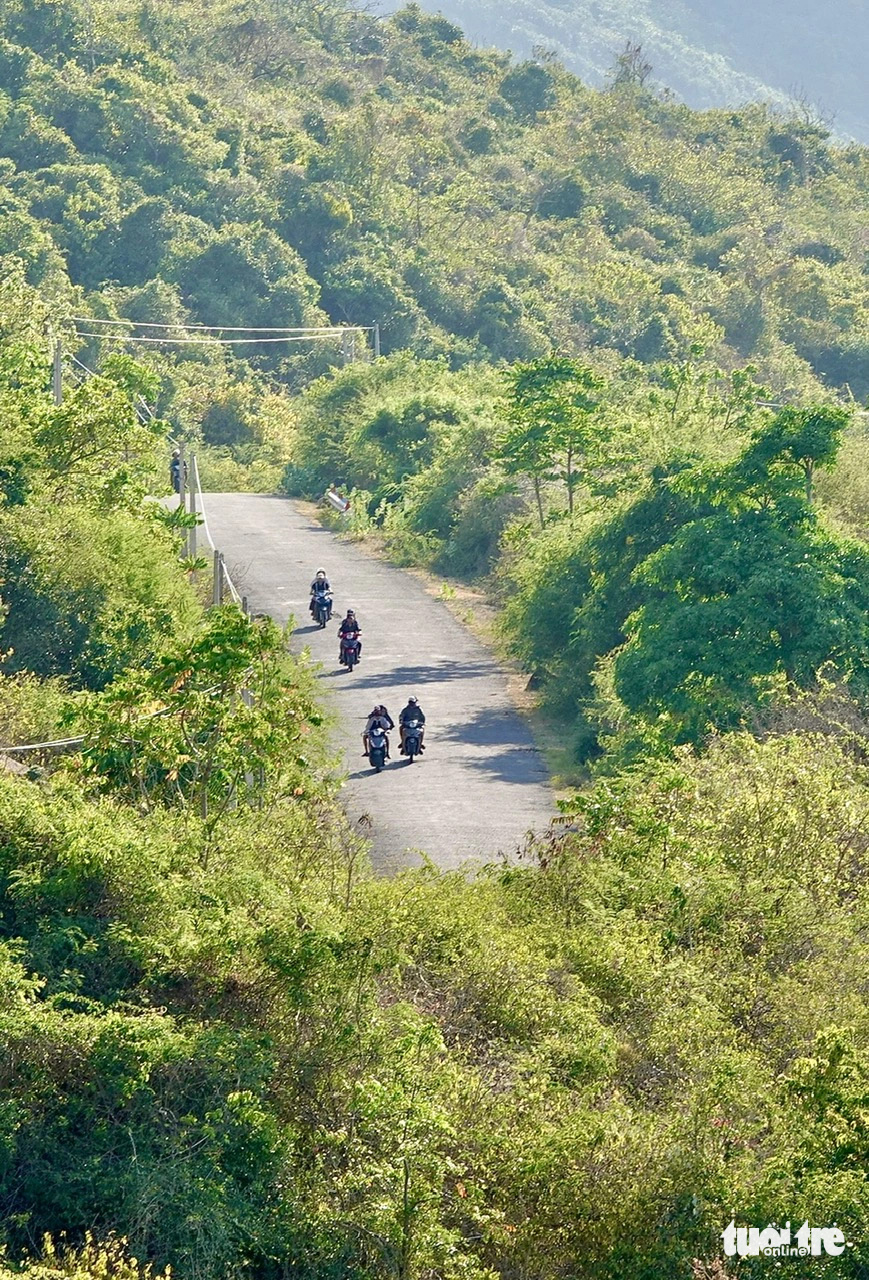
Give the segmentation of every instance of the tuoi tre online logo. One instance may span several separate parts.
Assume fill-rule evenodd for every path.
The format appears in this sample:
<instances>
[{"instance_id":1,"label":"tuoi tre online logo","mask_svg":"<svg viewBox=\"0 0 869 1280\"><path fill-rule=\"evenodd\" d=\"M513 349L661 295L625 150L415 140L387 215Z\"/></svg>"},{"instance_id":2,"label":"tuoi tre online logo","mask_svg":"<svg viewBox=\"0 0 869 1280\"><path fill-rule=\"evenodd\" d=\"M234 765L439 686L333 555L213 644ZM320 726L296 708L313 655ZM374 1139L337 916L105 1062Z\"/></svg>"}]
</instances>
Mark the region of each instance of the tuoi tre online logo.
<instances>
[{"instance_id":1,"label":"tuoi tre online logo","mask_svg":"<svg viewBox=\"0 0 869 1280\"><path fill-rule=\"evenodd\" d=\"M835 1224L831 1227L820 1227L810 1226L807 1219L792 1236L789 1220L782 1229L771 1223L765 1228L736 1226L734 1219L722 1232L725 1255L744 1257L820 1257L824 1255L839 1256L848 1248L853 1247L853 1242L846 1242L844 1234Z\"/></svg>"}]
</instances>

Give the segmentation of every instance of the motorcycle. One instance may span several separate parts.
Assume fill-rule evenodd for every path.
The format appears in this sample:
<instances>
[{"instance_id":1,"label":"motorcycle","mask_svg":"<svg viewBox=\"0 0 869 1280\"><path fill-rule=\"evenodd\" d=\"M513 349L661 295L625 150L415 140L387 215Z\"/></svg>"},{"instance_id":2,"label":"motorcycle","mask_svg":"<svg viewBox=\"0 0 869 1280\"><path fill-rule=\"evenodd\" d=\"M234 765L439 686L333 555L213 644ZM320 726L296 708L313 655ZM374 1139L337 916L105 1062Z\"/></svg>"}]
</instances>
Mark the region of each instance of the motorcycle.
<instances>
[{"instance_id":1,"label":"motorcycle","mask_svg":"<svg viewBox=\"0 0 869 1280\"><path fill-rule=\"evenodd\" d=\"M405 723L404 742L404 753L408 759L408 763L412 763L415 756L419 754L421 743L421 723L416 720L412 720Z\"/></svg>"},{"instance_id":2,"label":"motorcycle","mask_svg":"<svg viewBox=\"0 0 869 1280\"><path fill-rule=\"evenodd\" d=\"M332 613L332 597L330 593L324 592L314 596L312 612L320 627L324 628L331 619Z\"/></svg>"},{"instance_id":3,"label":"motorcycle","mask_svg":"<svg viewBox=\"0 0 869 1280\"><path fill-rule=\"evenodd\" d=\"M342 637L340 646L339 659L340 663L349 670L360 661L361 642L357 636Z\"/></svg>"},{"instance_id":4,"label":"motorcycle","mask_svg":"<svg viewBox=\"0 0 869 1280\"><path fill-rule=\"evenodd\" d=\"M376 772L380 772L385 765L388 742L385 731L377 726L370 730L368 743L369 753L369 760L372 767Z\"/></svg>"}]
</instances>

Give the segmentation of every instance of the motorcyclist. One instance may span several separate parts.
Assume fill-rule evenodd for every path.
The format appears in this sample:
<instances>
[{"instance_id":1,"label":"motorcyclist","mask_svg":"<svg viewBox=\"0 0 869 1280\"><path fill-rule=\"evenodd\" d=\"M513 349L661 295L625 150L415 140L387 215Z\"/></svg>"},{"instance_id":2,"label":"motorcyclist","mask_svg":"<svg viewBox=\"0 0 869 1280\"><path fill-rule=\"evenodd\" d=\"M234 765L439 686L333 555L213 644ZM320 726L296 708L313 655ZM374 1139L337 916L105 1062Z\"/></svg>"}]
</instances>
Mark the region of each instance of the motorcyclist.
<instances>
[{"instance_id":1,"label":"motorcyclist","mask_svg":"<svg viewBox=\"0 0 869 1280\"><path fill-rule=\"evenodd\" d=\"M349 639L357 639L359 646L359 653L361 656L361 641L359 638L361 631L361 627L356 618L355 612L351 609L348 609L347 614L341 622L338 629L339 641L339 660L341 662L343 642Z\"/></svg>"},{"instance_id":2,"label":"motorcyclist","mask_svg":"<svg viewBox=\"0 0 869 1280\"><path fill-rule=\"evenodd\" d=\"M400 753L405 754L404 741L407 722L416 721L420 724L419 737L420 743L419 748L420 752L424 751L424 734L425 716L415 696L410 696L405 707L401 711L399 717L400 743Z\"/></svg>"},{"instance_id":3,"label":"motorcyclist","mask_svg":"<svg viewBox=\"0 0 869 1280\"><path fill-rule=\"evenodd\" d=\"M324 568L319 568L316 572L315 577L310 586L310 612L312 617L316 617L317 597L331 591L331 587L325 572Z\"/></svg>"},{"instance_id":4,"label":"motorcyclist","mask_svg":"<svg viewBox=\"0 0 869 1280\"><path fill-rule=\"evenodd\" d=\"M373 728L379 727L386 734L396 726L384 704L376 704L369 716L363 735L363 755L367 757L369 753L369 736ZM388 736L387 738L386 758L390 757Z\"/></svg>"}]
</instances>

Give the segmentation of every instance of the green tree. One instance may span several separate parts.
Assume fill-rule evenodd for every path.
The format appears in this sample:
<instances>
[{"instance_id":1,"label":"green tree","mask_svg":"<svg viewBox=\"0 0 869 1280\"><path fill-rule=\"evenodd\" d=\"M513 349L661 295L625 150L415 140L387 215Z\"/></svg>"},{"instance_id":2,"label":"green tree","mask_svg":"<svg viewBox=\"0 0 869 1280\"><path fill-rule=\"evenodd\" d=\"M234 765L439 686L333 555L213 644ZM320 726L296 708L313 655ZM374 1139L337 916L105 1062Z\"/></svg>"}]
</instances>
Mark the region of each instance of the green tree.
<instances>
[{"instance_id":1,"label":"green tree","mask_svg":"<svg viewBox=\"0 0 869 1280\"><path fill-rule=\"evenodd\" d=\"M149 809L158 804L188 810L204 819L209 832L238 802L259 803L268 790L285 792L297 789L306 766L305 740L320 719L306 693L294 683L281 632L270 620L251 622L234 605L211 611L205 625L192 639L166 651L150 669L129 669L97 698L86 700L81 712L88 733L84 753L87 770L109 790Z\"/></svg>"},{"instance_id":2,"label":"green tree","mask_svg":"<svg viewBox=\"0 0 869 1280\"><path fill-rule=\"evenodd\" d=\"M121 500L125 490L132 486L136 499L140 499L156 471L159 453L165 442L167 424L156 418L141 422L132 404L133 397L141 394L140 387L156 390L158 383L151 372L141 370L127 357L113 356L108 368L117 374L117 379L107 376L94 376L73 389L49 415L35 438L44 459L46 484L55 495L71 499L97 493L108 503Z\"/></svg>"},{"instance_id":3,"label":"green tree","mask_svg":"<svg viewBox=\"0 0 869 1280\"><path fill-rule=\"evenodd\" d=\"M535 62L527 61L509 71L502 80L499 89L501 96L511 105L517 116L533 122L540 113L548 111L555 103L555 80L551 71L546 67Z\"/></svg>"},{"instance_id":4,"label":"green tree","mask_svg":"<svg viewBox=\"0 0 869 1280\"><path fill-rule=\"evenodd\" d=\"M822 407L798 413L787 409L767 427L756 431L740 457L726 468L685 472L673 482L707 510L682 525L671 540L647 557L633 573L643 592L643 603L626 621L627 644L614 656L615 690L631 710L651 720L663 714L673 716L680 738L696 741L711 727L730 728L768 696L777 678L805 688L826 662L859 685L869 676L869 551L823 530L810 503L813 468L833 461L844 417L840 412Z\"/></svg>"},{"instance_id":5,"label":"green tree","mask_svg":"<svg viewBox=\"0 0 869 1280\"><path fill-rule=\"evenodd\" d=\"M566 484L569 511L573 514L576 486L602 458L604 430L592 420L604 383L593 371L568 358L554 355L514 366L507 375L508 398L504 407L505 426L498 439L496 456L509 475L524 474L531 478L541 529L545 522L542 494L543 483L558 474Z\"/></svg>"}]
</instances>

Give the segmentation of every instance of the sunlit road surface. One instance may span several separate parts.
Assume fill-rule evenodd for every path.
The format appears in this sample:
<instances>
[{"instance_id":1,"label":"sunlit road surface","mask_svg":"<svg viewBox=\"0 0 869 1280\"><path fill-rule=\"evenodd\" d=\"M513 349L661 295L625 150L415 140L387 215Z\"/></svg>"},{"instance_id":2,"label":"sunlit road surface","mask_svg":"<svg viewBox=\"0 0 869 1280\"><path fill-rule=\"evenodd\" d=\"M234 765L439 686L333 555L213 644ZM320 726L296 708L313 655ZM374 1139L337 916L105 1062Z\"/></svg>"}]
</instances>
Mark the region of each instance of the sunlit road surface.
<instances>
[{"instance_id":1,"label":"sunlit road surface","mask_svg":"<svg viewBox=\"0 0 869 1280\"><path fill-rule=\"evenodd\" d=\"M556 810L545 766L524 721L510 701L506 678L488 650L411 576L340 540L311 520L289 499L251 494L205 494L204 502L212 535L239 590L247 595L252 612L267 613L282 624L295 617L294 649L307 648L318 663L325 704L335 711L349 775L344 792L346 810L371 836L373 865L383 873L421 863L423 851L439 867L452 868L470 859L493 860L516 852L529 831L543 831ZM395 720L410 693L418 697L426 715L426 752L411 766L398 753L398 732L392 735L392 761L377 775L362 756L361 732L373 704L384 702ZM338 664L337 624L348 608L354 608L362 626L363 651L361 664L348 672ZM334 618L324 631L312 624L308 613L309 583L320 565L325 568L334 591Z\"/></svg>"}]
</instances>

